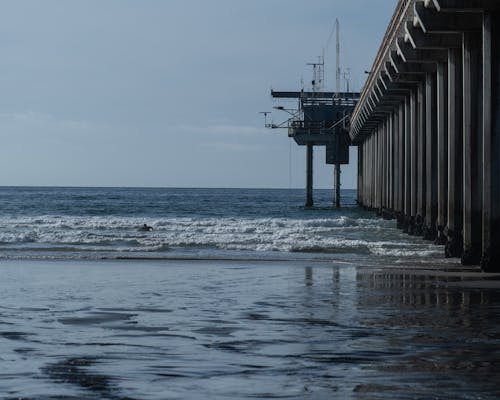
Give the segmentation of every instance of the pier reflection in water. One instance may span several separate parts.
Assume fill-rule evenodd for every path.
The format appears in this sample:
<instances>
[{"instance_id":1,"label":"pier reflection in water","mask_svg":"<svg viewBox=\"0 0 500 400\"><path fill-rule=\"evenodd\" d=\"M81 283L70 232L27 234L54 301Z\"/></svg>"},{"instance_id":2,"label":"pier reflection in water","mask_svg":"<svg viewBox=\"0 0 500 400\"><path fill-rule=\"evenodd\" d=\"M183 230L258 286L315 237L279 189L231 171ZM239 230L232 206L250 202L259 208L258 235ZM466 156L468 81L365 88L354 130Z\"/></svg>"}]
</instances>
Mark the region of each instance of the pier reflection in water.
<instances>
[{"instance_id":1,"label":"pier reflection in water","mask_svg":"<svg viewBox=\"0 0 500 400\"><path fill-rule=\"evenodd\" d=\"M332 304L333 314L329 317L339 324L340 332L348 332L347 337L337 334L318 359L336 364L350 365L345 369L350 371L349 381L338 382L337 391L347 398L456 398L473 399L496 398L500 396L500 373L496 367L500 361L500 290L493 283L489 289L473 288L460 272L444 274L414 270L408 272L390 269L334 268L331 272L331 283L326 279L324 270L307 267L305 271L305 286L310 287L331 284L331 298L321 300ZM310 309L320 310L320 303L306 296L303 303ZM316 283L313 278L313 270L316 271ZM318 353L313 345L311 353Z\"/></svg>"},{"instance_id":2,"label":"pier reflection in water","mask_svg":"<svg viewBox=\"0 0 500 400\"><path fill-rule=\"evenodd\" d=\"M392 390L400 392L403 397L405 390L423 396L433 395L439 398L497 398L500 394L500 374L496 367L500 359L499 341L500 337L500 289L482 289L468 288L460 273L445 276L425 275L425 271L401 272L385 271L374 272L358 271L357 276L357 291L360 295L357 306L364 316L359 324L382 331L386 349L392 349L394 356L389 358L383 363L377 363L365 368L375 371L376 378L388 381ZM373 316L367 316L371 309Z\"/></svg>"},{"instance_id":3,"label":"pier reflection in water","mask_svg":"<svg viewBox=\"0 0 500 400\"><path fill-rule=\"evenodd\" d=\"M0 390L4 398L155 399L209 398L370 399L494 399L500 397L500 297L498 289L472 288L462 273L438 274L418 269L411 273L388 268L366 268L315 261L305 265L301 262L173 262L13 263L2 266L0 289L0 340L2 344Z\"/></svg>"}]
</instances>

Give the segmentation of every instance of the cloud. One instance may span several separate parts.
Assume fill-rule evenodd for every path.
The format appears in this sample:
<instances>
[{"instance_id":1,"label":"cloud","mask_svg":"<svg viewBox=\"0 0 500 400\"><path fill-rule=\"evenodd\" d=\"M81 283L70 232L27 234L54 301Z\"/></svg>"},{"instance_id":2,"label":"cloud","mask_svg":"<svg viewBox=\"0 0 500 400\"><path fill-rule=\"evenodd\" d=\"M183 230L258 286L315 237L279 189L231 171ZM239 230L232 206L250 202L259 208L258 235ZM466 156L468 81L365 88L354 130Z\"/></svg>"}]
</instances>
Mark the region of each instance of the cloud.
<instances>
[{"instance_id":1,"label":"cloud","mask_svg":"<svg viewBox=\"0 0 500 400\"><path fill-rule=\"evenodd\" d=\"M11 136L13 132L20 133L33 133L33 129L37 129L38 134L52 135L58 133L63 133L66 137L68 134L83 135L90 135L94 133L98 133L102 135L103 133L114 134L113 126L108 124L94 122L87 120L81 120L62 118L56 116L52 114L33 111L22 112L0 113L0 134L4 136Z\"/></svg>"},{"instance_id":2,"label":"cloud","mask_svg":"<svg viewBox=\"0 0 500 400\"><path fill-rule=\"evenodd\" d=\"M0 113L0 122L10 122L15 121L19 122L36 123L46 123L53 120L55 118L50 114L30 111L28 112L20 112L4 113Z\"/></svg>"}]
</instances>

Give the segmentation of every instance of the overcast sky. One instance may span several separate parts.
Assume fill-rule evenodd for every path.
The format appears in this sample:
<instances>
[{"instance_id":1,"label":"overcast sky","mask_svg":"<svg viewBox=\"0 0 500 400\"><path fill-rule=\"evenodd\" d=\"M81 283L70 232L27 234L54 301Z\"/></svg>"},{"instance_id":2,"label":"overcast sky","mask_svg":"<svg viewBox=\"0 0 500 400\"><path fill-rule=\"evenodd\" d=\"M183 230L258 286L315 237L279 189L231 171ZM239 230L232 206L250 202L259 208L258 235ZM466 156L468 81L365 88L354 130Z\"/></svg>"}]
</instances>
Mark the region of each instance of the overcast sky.
<instances>
[{"instance_id":1,"label":"overcast sky","mask_svg":"<svg viewBox=\"0 0 500 400\"><path fill-rule=\"evenodd\" d=\"M342 66L351 68L351 89L359 90L367 76L363 72L370 69L397 0L22 0L3 0L0 23L0 185L207 187L303 187L305 179L305 149L290 143L285 131L266 130L260 111L271 110L270 87L280 90L299 90L301 78L310 82L311 70L305 63L315 61L325 46L336 17L340 19L342 40ZM324 165L324 149L315 152L315 187L332 187L332 167ZM333 90L335 61L333 42L326 54L326 87ZM356 159L352 156L352 165L343 169L343 188L355 187Z\"/></svg>"}]
</instances>

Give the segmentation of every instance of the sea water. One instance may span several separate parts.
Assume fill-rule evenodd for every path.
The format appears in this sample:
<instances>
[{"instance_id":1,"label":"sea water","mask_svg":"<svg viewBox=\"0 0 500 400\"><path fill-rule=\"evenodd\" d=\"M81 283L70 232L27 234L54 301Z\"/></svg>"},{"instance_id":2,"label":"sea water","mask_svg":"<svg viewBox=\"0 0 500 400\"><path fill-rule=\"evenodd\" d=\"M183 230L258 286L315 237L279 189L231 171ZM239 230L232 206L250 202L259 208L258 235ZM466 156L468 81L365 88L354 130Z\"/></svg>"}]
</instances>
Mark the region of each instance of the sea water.
<instances>
[{"instance_id":1,"label":"sea water","mask_svg":"<svg viewBox=\"0 0 500 400\"><path fill-rule=\"evenodd\" d=\"M201 258L330 258L334 254L337 259L362 258L373 260L405 256L427 257L443 253L440 248L403 234L395 228L395 222L378 219L372 214L356 207L356 190L346 190L342 192L343 209L337 210L332 207L332 191L316 190L316 206L313 210L303 208L303 190L209 189L56 188L0 188L0 257L18 259L33 258L38 259L162 258L190 257ZM139 231L145 223L154 229L150 232Z\"/></svg>"},{"instance_id":2,"label":"sea water","mask_svg":"<svg viewBox=\"0 0 500 400\"><path fill-rule=\"evenodd\" d=\"M494 281L485 281L481 288L466 280L478 274L473 269L463 272L456 262L442 259L442 248L399 232L392 221L384 221L356 207L354 191L342 191L343 210L332 209L330 191L316 191L316 207L310 211L302 208L303 191L290 190L24 188L0 188L0 398L9 399L299 399L500 399L500 372L500 297ZM139 231L144 222L154 228L151 232Z\"/></svg>"}]
</instances>

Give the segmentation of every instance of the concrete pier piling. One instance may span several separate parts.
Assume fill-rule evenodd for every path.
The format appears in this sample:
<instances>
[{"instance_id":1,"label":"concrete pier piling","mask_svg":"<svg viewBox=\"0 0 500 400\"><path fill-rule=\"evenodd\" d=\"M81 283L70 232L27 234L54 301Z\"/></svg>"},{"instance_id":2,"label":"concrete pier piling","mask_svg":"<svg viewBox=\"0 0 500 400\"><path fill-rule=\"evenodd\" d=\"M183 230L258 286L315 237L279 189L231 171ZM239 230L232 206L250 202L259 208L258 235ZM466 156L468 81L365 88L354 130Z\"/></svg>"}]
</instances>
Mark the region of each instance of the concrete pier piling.
<instances>
[{"instance_id":1,"label":"concrete pier piling","mask_svg":"<svg viewBox=\"0 0 500 400\"><path fill-rule=\"evenodd\" d=\"M480 162L482 155L481 150L482 134L481 136L482 114L482 87L480 83L482 79L482 72L480 67L481 53L481 37L479 33L466 32L463 38L463 159L464 166L463 173L463 219L464 223L463 234L464 245L462 259L463 265L470 265L479 264L481 257L481 219L482 185L481 176L479 172L481 168Z\"/></svg>"},{"instance_id":2,"label":"concrete pier piling","mask_svg":"<svg viewBox=\"0 0 500 400\"><path fill-rule=\"evenodd\" d=\"M487 271L498 271L500 267L500 145L500 28L500 12L493 12L487 11L483 13L482 37L483 107L483 197L482 224L482 254L481 267Z\"/></svg>"},{"instance_id":3,"label":"concrete pier piling","mask_svg":"<svg viewBox=\"0 0 500 400\"><path fill-rule=\"evenodd\" d=\"M436 109L437 129L437 161L438 169L437 173L438 185L437 221L436 222L437 237L435 243L439 245L446 245L446 237L444 233L444 229L447 223L448 205L448 194L447 190L448 184L448 125L447 123L448 119L447 115L448 111L447 68L447 63L439 63L437 67L437 105Z\"/></svg>"},{"instance_id":4,"label":"concrete pier piling","mask_svg":"<svg viewBox=\"0 0 500 400\"><path fill-rule=\"evenodd\" d=\"M425 124L425 161L426 169L425 173L426 179L426 204L423 234L426 240L435 241L437 237L437 225L438 193L438 169L437 164L438 160L437 131L437 116L435 111L437 107L437 78L436 73L427 73L425 85L426 89L425 116L426 119Z\"/></svg>"},{"instance_id":5,"label":"concrete pier piling","mask_svg":"<svg viewBox=\"0 0 500 400\"><path fill-rule=\"evenodd\" d=\"M314 146L311 144L307 144L306 147L306 200L305 207L309 208L314 206L313 191L313 152Z\"/></svg>"},{"instance_id":6,"label":"concrete pier piling","mask_svg":"<svg viewBox=\"0 0 500 400\"><path fill-rule=\"evenodd\" d=\"M459 49L450 49L448 55L449 59L448 64L448 212L446 232L447 240L445 251L446 257L460 257L462 253L462 248L463 244L462 233L463 222L461 213L463 202L462 203L463 195L461 174L462 170L462 94L462 84L463 84L461 72L462 55Z\"/></svg>"},{"instance_id":7,"label":"concrete pier piling","mask_svg":"<svg viewBox=\"0 0 500 400\"><path fill-rule=\"evenodd\" d=\"M386 217L397 217L397 227L443 246L445 256L461 258L464 265L481 265L485 271L500 271L500 2L495 0L400 0L391 21L351 120L350 134L352 141L360 147L358 180L361 193L358 199L361 205L378 211Z\"/></svg>"},{"instance_id":8,"label":"concrete pier piling","mask_svg":"<svg viewBox=\"0 0 500 400\"><path fill-rule=\"evenodd\" d=\"M341 196L341 165L339 164L335 164L334 167L334 200L333 204L335 208L340 208L341 206L341 200L340 202Z\"/></svg>"}]
</instances>

